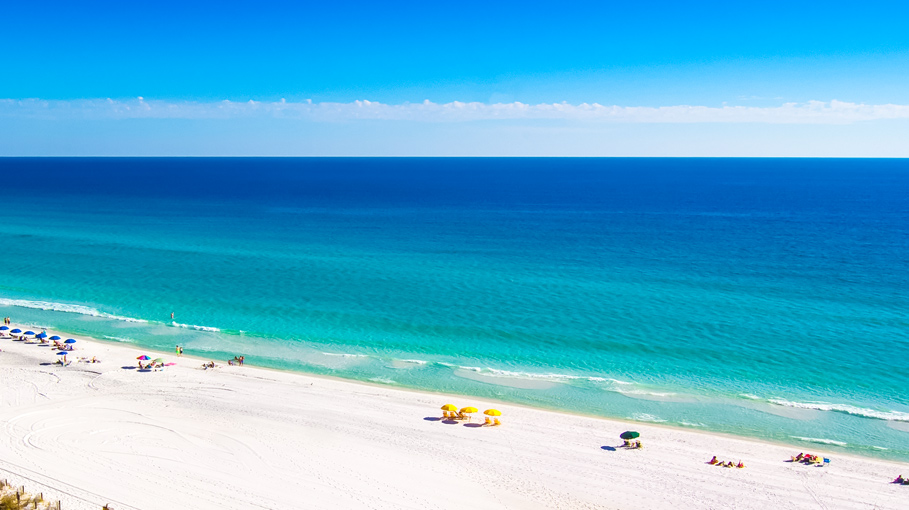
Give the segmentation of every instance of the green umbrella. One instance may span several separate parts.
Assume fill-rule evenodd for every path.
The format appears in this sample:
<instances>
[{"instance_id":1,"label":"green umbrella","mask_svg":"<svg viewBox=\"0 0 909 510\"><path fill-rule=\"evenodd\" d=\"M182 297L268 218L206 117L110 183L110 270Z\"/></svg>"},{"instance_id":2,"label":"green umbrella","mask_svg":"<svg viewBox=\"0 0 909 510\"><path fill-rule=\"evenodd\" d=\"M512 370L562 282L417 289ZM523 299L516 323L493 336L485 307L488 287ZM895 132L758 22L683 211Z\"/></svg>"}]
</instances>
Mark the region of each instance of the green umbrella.
<instances>
[{"instance_id":1,"label":"green umbrella","mask_svg":"<svg viewBox=\"0 0 909 510\"><path fill-rule=\"evenodd\" d=\"M154 363L163 363L165 360L162 358L158 358L153 360ZM637 437L636 435L635 437Z\"/></svg>"},{"instance_id":2,"label":"green umbrella","mask_svg":"<svg viewBox=\"0 0 909 510\"><path fill-rule=\"evenodd\" d=\"M620 434L620 438L624 440L629 440L638 438L640 435L638 432L634 431L627 431Z\"/></svg>"}]
</instances>

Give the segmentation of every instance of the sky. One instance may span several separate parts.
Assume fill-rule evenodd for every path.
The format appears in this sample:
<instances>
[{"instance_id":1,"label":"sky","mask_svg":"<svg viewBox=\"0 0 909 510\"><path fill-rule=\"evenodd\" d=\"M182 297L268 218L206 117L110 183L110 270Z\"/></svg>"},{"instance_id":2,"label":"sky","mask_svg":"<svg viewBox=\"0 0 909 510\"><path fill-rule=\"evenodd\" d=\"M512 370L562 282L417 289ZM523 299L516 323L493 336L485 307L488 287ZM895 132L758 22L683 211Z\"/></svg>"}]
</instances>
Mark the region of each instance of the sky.
<instances>
[{"instance_id":1,"label":"sky","mask_svg":"<svg viewBox=\"0 0 909 510\"><path fill-rule=\"evenodd\" d=\"M700 156L784 156L909 157L909 3L904 1L624 2L355 2L172 2L34 1L5 4L0 21L0 155L139 155Z\"/></svg>"}]
</instances>

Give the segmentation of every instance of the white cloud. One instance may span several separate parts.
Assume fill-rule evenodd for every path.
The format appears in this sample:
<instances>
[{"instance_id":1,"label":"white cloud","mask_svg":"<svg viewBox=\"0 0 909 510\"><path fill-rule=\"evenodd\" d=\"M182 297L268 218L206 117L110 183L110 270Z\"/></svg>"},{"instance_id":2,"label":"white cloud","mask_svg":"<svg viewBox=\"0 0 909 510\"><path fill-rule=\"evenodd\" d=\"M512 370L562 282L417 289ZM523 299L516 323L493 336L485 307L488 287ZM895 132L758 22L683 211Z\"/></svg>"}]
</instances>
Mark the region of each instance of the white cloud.
<instances>
[{"instance_id":1,"label":"white cloud","mask_svg":"<svg viewBox=\"0 0 909 510\"><path fill-rule=\"evenodd\" d=\"M871 105L838 101L823 102L789 103L771 107L729 106L716 107L683 105L652 107L556 103L525 104L520 102L500 103L459 102L435 103L427 100L420 103L388 104L366 100L343 103L328 102L314 103L310 100L299 102L222 101L218 102L176 102L138 98L128 100L96 99L66 101L33 99L16 100L10 99L0 100L0 118L81 119L218 119L260 117L299 119L320 122L336 122L358 120L385 120L427 122L464 122L486 120L553 120L607 123L757 123L780 124L839 124L888 119L909 119L909 105L888 104Z\"/></svg>"}]
</instances>

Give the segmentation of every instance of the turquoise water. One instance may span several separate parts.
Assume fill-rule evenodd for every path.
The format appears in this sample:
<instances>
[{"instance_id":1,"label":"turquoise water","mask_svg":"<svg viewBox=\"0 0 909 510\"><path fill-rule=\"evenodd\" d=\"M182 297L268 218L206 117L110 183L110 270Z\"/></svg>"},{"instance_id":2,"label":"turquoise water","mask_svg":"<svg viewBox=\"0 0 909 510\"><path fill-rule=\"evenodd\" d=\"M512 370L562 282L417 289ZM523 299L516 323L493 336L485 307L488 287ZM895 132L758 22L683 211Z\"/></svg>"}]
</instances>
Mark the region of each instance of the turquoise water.
<instances>
[{"instance_id":1,"label":"turquoise water","mask_svg":"<svg viewBox=\"0 0 909 510\"><path fill-rule=\"evenodd\" d=\"M4 204L0 209L0 313L24 323L169 351L179 344L189 353L219 359L245 354L248 363L405 387L481 396L531 405L722 432L902 460L909 460L909 162L900 160L695 159L19 159L0 159Z\"/></svg>"}]
</instances>

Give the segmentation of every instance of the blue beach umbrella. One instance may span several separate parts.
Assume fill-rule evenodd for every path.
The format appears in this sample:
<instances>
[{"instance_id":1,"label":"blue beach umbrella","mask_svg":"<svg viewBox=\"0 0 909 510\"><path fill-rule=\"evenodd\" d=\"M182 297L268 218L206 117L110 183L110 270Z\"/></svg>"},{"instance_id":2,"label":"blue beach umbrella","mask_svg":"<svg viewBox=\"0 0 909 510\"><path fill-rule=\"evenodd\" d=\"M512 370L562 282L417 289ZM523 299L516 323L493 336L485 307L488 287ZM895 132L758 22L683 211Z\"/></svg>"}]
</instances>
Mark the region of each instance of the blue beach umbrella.
<instances>
[{"instance_id":1,"label":"blue beach umbrella","mask_svg":"<svg viewBox=\"0 0 909 510\"><path fill-rule=\"evenodd\" d=\"M60 351L56 353L59 356L65 356L72 353L69 351Z\"/></svg>"},{"instance_id":2,"label":"blue beach umbrella","mask_svg":"<svg viewBox=\"0 0 909 510\"><path fill-rule=\"evenodd\" d=\"M27 331L23 334L26 336L32 336L36 334L32 331Z\"/></svg>"},{"instance_id":3,"label":"blue beach umbrella","mask_svg":"<svg viewBox=\"0 0 909 510\"><path fill-rule=\"evenodd\" d=\"M0 326L0 331L6 331L10 329L8 326Z\"/></svg>"},{"instance_id":4,"label":"blue beach umbrella","mask_svg":"<svg viewBox=\"0 0 909 510\"><path fill-rule=\"evenodd\" d=\"M18 334L22 332L21 329L17 328L12 330L11 329L10 333Z\"/></svg>"},{"instance_id":5,"label":"blue beach umbrella","mask_svg":"<svg viewBox=\"0 0 909 510\"><path fill-rule=\"evenodd\" d=\"M51 337L50 336L50 340L59 340L62 338L59 336L55 335Z\"/></svg>"},{"instance_id":6,"label":"blue beach umbrella","mask_svg":"<svg viewBox=\"0 0 909 510\"><path fill-rule=\"evenodd\" d=\"M68 339L64 341L64 343L69 344L77 343L76 342L76 340L72 339Z\"/></svg>"},{"instance_id":7,"label":"blue beach umbrella","mask_svg":"<svg viewBox=\"0 0 909 510\"><path fill-rule=\"evenodd\" d=\"M43 332L37 335L37 338L46 338L47 336L47 334Z\"/></svg>"}]
</instances>

